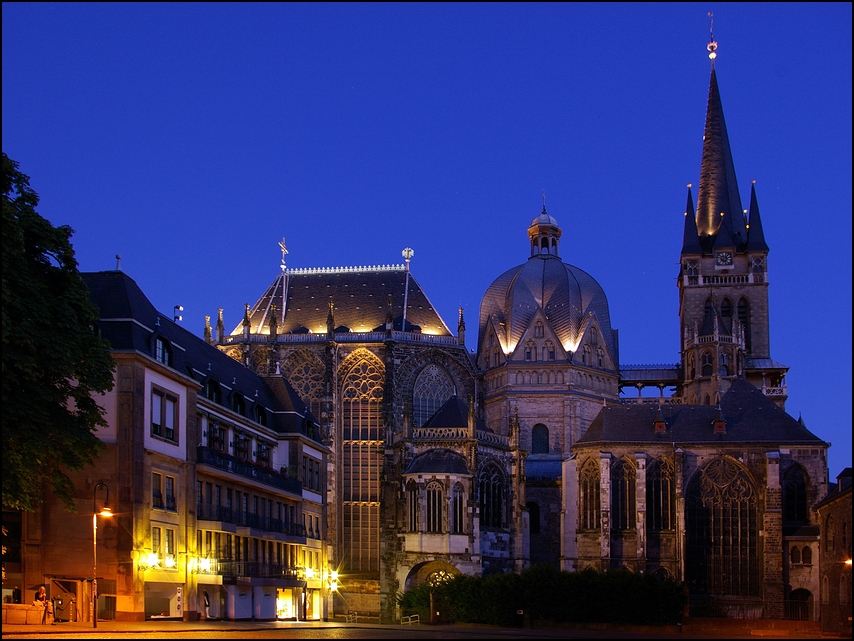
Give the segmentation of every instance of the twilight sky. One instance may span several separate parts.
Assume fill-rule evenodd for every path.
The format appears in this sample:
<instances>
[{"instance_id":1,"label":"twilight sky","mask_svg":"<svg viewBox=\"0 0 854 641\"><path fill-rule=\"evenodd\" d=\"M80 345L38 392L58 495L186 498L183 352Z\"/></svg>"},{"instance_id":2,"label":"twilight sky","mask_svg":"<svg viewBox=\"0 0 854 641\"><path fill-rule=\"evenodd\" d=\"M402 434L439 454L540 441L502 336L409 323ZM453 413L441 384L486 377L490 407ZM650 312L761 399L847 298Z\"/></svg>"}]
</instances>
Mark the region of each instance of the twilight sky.
<instances>
[{"instance_id":1,"label":"twilight sky","mask_svg":"<svg viewBox=\"0 0 854 641\"><path fill-rule=\"evenodd\" d=\"M464 307L468 348L475 349L480 298L495 277L528 259L527 226L545 205L563 229L560 257L596 277L609 298L612 325L619 329L621 364L675 363L679 360L678 269L687 183L698 184L709 73L709 11L713 12L719 86L743 205L754 179L768 246L772 358L789 366L787 411L830 443L830 478L851 464L852 436L852 102L852 12L851 3L527 3L523 4L37 3L2 3L2 145L41 196L40 213L56 225L69 224L81 272L121 267L165 315L183 305L183 325L201 337L205 318L222 307L229 332L279 272L281 238L286 237L288 268L402 264L401 250L413 247L412 273L452 332Z\"/></svg>"}]
</instances>

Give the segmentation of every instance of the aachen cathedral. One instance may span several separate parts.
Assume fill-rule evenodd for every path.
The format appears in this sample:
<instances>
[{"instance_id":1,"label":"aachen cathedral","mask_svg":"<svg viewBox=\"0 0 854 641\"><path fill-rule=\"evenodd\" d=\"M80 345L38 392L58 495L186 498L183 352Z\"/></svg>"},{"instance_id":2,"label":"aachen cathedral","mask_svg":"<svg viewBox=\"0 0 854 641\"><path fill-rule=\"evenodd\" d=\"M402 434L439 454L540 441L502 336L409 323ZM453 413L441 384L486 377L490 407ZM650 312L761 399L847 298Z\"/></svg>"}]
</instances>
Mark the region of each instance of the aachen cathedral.
<instances>
[{"instance_id":1,"label":"aachen cathedral","mask_svg":"<svg viewBox=\"0 0 854 641\"><path fill-rule=\"evenodd\" d=\"M620 568L670 576L686 584L693 606L713 598L733 616L781 618L786 602L812 599L818 592L817 578L788 563L785 551L794 540L805 554L818 555L819 528L810 508L828 494L827 444L785 411L787 367L773 359L770 348L768 251L754 185L743 210L714 67L715 42L709 43L712 62L696 208L689 185L678 279L681 362L664 367L622 365L606 294L592 275L561 259L561 226L545 208L524 228L531 251L493 280L480 301L476 352L467 352L462 309L455 334L440 318L406 263L398 266L288 269L283 258L280 272L230 334L225 330L222 309L215 325L205 327L206 340L263 376L283 374L311 410L330 453L325 473L329 555L347 587L347 609L375 613L388 622L396 618L396 594L412 586L449 575L516 571L541 562L567 570ZM621 388L658 387L659 397L620 398Z\"/></svg>"}]
</instances>

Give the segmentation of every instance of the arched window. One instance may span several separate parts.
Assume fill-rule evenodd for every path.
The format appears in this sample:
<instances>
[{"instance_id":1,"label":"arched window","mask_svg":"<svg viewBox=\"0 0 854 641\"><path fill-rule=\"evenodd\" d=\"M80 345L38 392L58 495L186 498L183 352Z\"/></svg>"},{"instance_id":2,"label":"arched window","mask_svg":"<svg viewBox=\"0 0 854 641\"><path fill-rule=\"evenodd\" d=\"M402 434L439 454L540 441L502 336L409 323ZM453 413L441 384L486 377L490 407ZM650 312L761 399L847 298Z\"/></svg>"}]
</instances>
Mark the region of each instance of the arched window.
<instances>
[{"instance_id":1,"label":"arched window","mask_svg":"<svg viewBox=\"0 0 854 641\"><path fill-rule=\"evenodd\" d=\"M549 340L544 343L543 350L543 358L542 360L551 362L555 361L555 347L553 342Z\"/></svg>"},{"instance_id":2,"label":"arched window","mask_svg":"<svg viewBox=\"0 0 854 641\"><path fill-rule=\"evenodd\" d=\"M407 524L408 531L413 532L418 531L418 509L420 503L418 499L418 489L417 484L413 481L409 481L406 486L407 508L408 521Z\"/></svg>"},{"instance_id":3,"label":"arched window","mask_svg":"<svg viewBox=\"0 0 854 641\"><path fill-rule=\"evenodd\" d=\"M707 350L702 353L701 357L702 365L702 376L711 376L713 373L713 359L712 355L710 351Z\"/></svg>"},{"instance_id":4,"label":"arched window","mask_svg":"<svg viewBox=\"0 0 854 641\"><path fill-rule=\"evenodd\" d=\"M596 530L601 528L600 511L600 486L599 469L596 460L590 459L583 465L580 477L580 485L581 495L579 503L580 512L579 523L581 529Z\"/></svg>"},{"instance_id":5,"label":"arched window","mask_svg":"<svg viewBox=\"0 0 854 641\"><path fill-rule=\"evenodd\" d=\"M694 475L689 484L686 494L686 578L694 594L740 596L759 596L761 592L761 564L758 499L755 484L746 471L731 459L721 457L712 461Z\"/></svg>"},{"instance_id":6,"label":"arched window","mask_svg":"<svg viewBox=\"0 0 854 641\"><path fill-rule=\"evenodd\" d=\"M782 484L783 521L789 523L808 523L806 484L804 469L798 465L791 465L784 474Z\"/></svg>"},{"instance_id":7,"label":"arched window","mask_svg":"<svg viewBox=\"0 0 854 641\"><path fill-rule=\"evenodd\" d=\"M588 345L584 345L582 352L582 364L590 366L592 363L592 348Z\"/></svg>"},{"instance_id":8,"label":"arched window","mask_svg":"<svg viewBox=\"0 0 854 641\"><path fill-rule=\"evenodd\" d=\"M720 308L720 314L724 325L727 331L732 331L732 321L733 309L731 300L728 298L724 298L721 303Z\"/></svg>"},{"instance_id":9,"label":"arched window","mask_svg":"<svg viewBox=\"0 0 854 641\"><path fill-rule=\"evenodd\" d=\"M322 373L325 369L321 360L311 353L300 351L288 358L286 363L282 368L283 373L287 369L287 380L316 417L322 416L324 399L326 395L326 387Z\"/></svg>"},{"instance_id":10,"label":"arched window","mask_svg":"<svg viewBox=\"0 0 854 641\"><path fill-rule=\"evenodd\" d=\"M501 474L495 468L486 468L479 477L480 511L480 521L481 527L490 528L503 528L503 486Z\"/></svg>"},{"instance_id":11,"label":"arched window","mask_svg":"<svg viewBox=\"0 0 854 641\"><path fill-rule=\"evenodd\" d=\"M442 524L443 511L442 507L443 503L443 492L441 484L435 481L431 481L427 486L427 533L440 533L443 531Z\"/></svg>"},{"instance_id":12,"label":"arched window","mask_svg":"<svg viewBox=\"0 0 854 641\"><path fill-rule=\"evenodd\" d=\"M802 554L802 561L804 565L812 565L812 551L810 546L804 546Z\"/></svg>"},{"instance_id":13,"label":"arched window","mask_svg":"<svg viewBox=\"0 0 854 641\"><path fill-rule=\"evenodd\" d=\"M797 565L801 563L801 556L800 549L797 545L792 545L790 552L790 561L791 565Z\"/></svg>"},{"instance_id":14,"label":"arched window","mask_svg":"<svg viewBox=\"0 0 854 641\"><path fill-rule=\"evenodd\" d=\"M618 459L611 468L611 516L613 529L618 531L631 529L635 527L636 503L635 484L636 476L634 467L627 459Z\"/></svg>"},{"instance_id":15,"label":"arched window","mask_svg":"<svg viewBox=\"0 0 854 641\"><path fill-rule=\"evenodd\" d=\"M650 464L647 469L647 521L649 530L655 532L665 530L670 530L674 528L675 498L673 490L673 467L667 460L657 459Z\"/></svg>"},{"instance_id":16,"label":"arched window","mask_svg":"<svg viewBox=\"0 0 854 641\"><path fill-rule=\"evenodd\" d=\"M541 321L537 321L534 328L534 338L544 338L544 325Z\"/></svg>"},{"instance_id":17,"label":"arched window","mask_svg":"<svg viewBox=\"0 0 854 641\"><path fill-rule=\"evenodd\" d=\"M687 369L689 373L689 380L693 380L696 376L695 357L693 351L688 354L688 362Z\"/></svg>"},{"instance_id":18,"label":"arched window","mask_svg":"<svg viewBox=\"0 0 854 641\"><path fill-rule=\"evenodd\" d=\"M549 430L544 424L535 424L532 429L532 437L531 454L549 454Z\"/></svg>"},{"instance_id":19,"label":"arched window","mask_svg":"<svg viewBox=\"0 0 854 641\"><path fill-rule=\"evenodd\" d=\"M423 369L416 380L413 389L413 411L412 415L413 427L421 427L453 394L454 388L451 378L445 370L437 365L431 363ZM487 368L489 366L487 354Z\"/></svg>"},{"instance_id":20,"label":"arched window","mask_svg":"<svg viewBox=\"0 0 854 641\"><path fill-rule=\"evenodd\" d=\"M602 348L598 348L597 351L597 367L602 368L604 367L604 351Z\"/></svg>"},{"instance_id":21,"label":"arched window","mask_svg":"<svg viewBox=\"0 0 854 641\"><path fill-rule=\"evenodd\" d=\"M536 344L532 341L525 343L524 354L525 361L537 361L537 353Z\"/></svg>"},{"instance_id":22,"label":"arched window","mask_svg":"<svg viewBox=\"0 0 854 641\"><path fill-rule=\"evenodd\" d=\"M835 543L834 520L832 515L828 516L826 521L825 536L825 545L827 552L835 552Z\"/></svg>"},{"instance_id":23,"label":"arched window","mask_svg":"<svg viewBox=\"0 0 854 641\"><path fill-rule=\"evenodd\" d=\"M463 485L457 482L454 486L452 495L451 532L457 534L465 533L465 514L464 491Z\"/></svg>"},{"instance_id":24,"label":"arched window","mask_svg":"<svg viewBox=\"0 0 854 641\"><path fill-rule=\"evenodd\" d=\"M737 307L738 319L744 329L747 353L750 353L752 344L751 337L749 301L743 297L739 300Z\"/></svg>"},{"instance_id":25,"label":"arched window","mask_svg":"<svg viewBox=\"0 0 854 641\"><path fill-rule=\"evenodd\" d=\"M730 362L730 356L726 350L721 350L719 359L720 361L719 374L722 376L729 376L730 370L729 364Z\"/></svg>"},{"instance_id":26,"label":"arched window","mask_svg":"<svg viewBox=\"0 0 854 641\"><path fill-rule=\"evenodd\" d=\"M708 298L705 303L704 308L704 324L711 321L714 314L714 305L712 299Z\"/></svg>"},{"instance_id":27,"label":"arched window","mask_svg":"<svg viewBox=\"0 0 854 641\"><path fill-rule=\"evenodd\" d=\"M530 535L540 534L541 527L540 522L540 506L536 503L530 501L526 503L529 513Z\"/></svg>"},{"instance_id":28,"label":"arched window","mask_svg":"<svg viewBox=\"0 0 854 641\"><path fill-rule=\"evenodd\" d=\"M338 542L349 551L344 560L344 571L352 573L375 573L379 571L380 528L380 478L384 460L383 449L384 438L383 395L385 376L383 364L376 356L364 349L359 349L345 359L340 368L341 392L341 459L342 489L341 500L342 524Z\"/></svg>"}]
</instances>

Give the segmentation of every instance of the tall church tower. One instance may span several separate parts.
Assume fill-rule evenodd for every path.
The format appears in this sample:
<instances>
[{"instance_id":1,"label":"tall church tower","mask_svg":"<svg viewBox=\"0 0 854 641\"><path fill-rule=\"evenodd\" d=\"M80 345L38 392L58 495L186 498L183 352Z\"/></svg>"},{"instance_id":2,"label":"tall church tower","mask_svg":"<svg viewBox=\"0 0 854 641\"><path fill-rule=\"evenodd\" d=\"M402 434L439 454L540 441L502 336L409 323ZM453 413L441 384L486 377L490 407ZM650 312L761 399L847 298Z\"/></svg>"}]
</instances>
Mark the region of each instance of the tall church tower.
<instances>
[{"instance_id":1,"label":"tall church tower","mask_svg":"<svg viewBox=\"0 0 854 641\"><path fill-rule=\"evenodd\" d=\"M695 211L689 184L678 284L680 291L681 351L684 380L681 395L689 404L717 404L736 377L743 376L784 408L786 398L785 377L788 368L774 361L770 356L767 258L769 250L764 238L755 188L752 181L749 210L742 209L714 65L717 43L712 39L708 46L712 63L697 206Z\"/></svg>"}]
</instances>

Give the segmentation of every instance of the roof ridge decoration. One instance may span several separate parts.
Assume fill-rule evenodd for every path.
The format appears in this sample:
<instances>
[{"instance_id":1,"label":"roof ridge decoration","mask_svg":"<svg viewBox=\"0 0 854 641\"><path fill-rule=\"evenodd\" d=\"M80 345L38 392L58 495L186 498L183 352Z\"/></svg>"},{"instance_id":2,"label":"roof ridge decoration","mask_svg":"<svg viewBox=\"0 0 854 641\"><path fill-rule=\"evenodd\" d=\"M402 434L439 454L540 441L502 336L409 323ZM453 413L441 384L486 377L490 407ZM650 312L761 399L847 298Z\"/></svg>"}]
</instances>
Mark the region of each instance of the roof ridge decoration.
<instances>
[{"instance_id":1,"label":"roof ridge decoration","mask_svg":"<svg viewBox=\"0 0 854 641\"><path fill-rule=\"evenodd\" d=\"M402 264L389 264L385 265L359 266L324 267L292 268L285 270L287 274L296 275L319 274L353 273L358 272L402 271L406 271L406 265Z\"/></svg>"}]
</instances>

